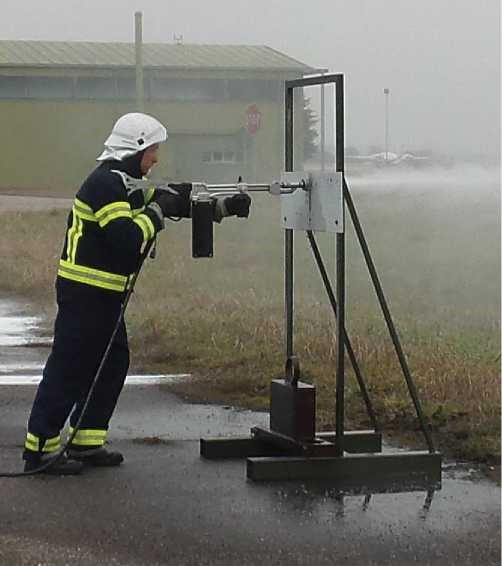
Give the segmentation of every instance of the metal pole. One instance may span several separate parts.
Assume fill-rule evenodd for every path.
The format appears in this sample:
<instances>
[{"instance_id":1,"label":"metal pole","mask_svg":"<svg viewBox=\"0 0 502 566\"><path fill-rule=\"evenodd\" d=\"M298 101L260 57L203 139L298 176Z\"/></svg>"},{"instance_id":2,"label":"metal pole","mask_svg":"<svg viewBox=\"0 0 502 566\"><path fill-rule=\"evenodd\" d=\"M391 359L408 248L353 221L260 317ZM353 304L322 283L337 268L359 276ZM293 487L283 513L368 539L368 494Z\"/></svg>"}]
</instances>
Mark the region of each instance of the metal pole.
<instances>
[{"instance_id":1,"label":"metal pole","mask_svg":"<svg viewBox=\"0 0 502 566\"><path fill-rule=\"evenodd\" d=\"M414 405L421 428L426 440L430 454L434 452L433 441L426 423L416 389L395 327L371 256L352 198L345 179L344 180L343 190L344 192L344 199L347 204L356 233L376 292L379 303L381 308L404 376Z\"/></svg>"},{"instance_id":2,"label":"metal pole","mask_svg":"<svg viewBox=\"0 0 502 566\"><path fill-rule=\"evenodd\" d=\"M344 358L345 351L344 344L345 312L345 233L336 233L336 288L338 311L336 330L337 353L336 372L336 412L335 419L336 423L335 452L335 456L343 456L344 448ZM344 169L344 86L343 75L340 75L335 84L336 90L336 170L343 173Z\"/></svg>"},{"instance_id":3,"label":"metal pole","mask_svg":"<svg viewBox=\"0 0 502 566\"><path fill-rule=\"evenodd\" d=\"M346 329L343 332L348 355L356 377L372 426L375 432L379 432L380 428L375 415L362 373L359 366ZM312 231L307 231L307 235L327 293L331 305L336 318L337 316L337 306L335 296L319 249L314 235Z\"/></svg>"},{"instance_id":4,"label":"metal pole","mask_svg":"<svg viewBox=\"0 0 502 566\"><path fill-rule=\"evenodd\" d=\"M138 112L144 112L144 89L143 72L142 49L142 12L135 12L135 62L136 84L136 106Z\"/></svg>"},{"instance_id":5,"label":"metal pole","mask_svg":"<svg viewBox=\"0 0 502 566\"><path fill-rule=\"evenodd\" d=\"M325 171L325 118L326 120L325 111L325 86L323 83L321 86L321 105L320 128L320 140L321 162L321 171Z\"/></svg>"},{"instance_id":6,"label":"metal pole","mask_svg":"<svg viewBox=\"0 0 502 566\"><path fill-rule=\"evenodd\" d=\"M390 91L388 88L384 88L385 102L385 160L388 161L389 136L389 95Z\"/></svg>"},{"instance_id":7,"label":"metal pole","mask_svg":"<svg viewBox=\"0 0 502 566\"><path fill-rule=\"evenodd\" d=\"M285 229L285 300L286 322L286 352L287 360L293 356L293 309L294 305L293 284L294 275L293 268L294 253L293 240L293 229ZM293 171L293 108L294 104L293 100L293 88L286 86L285 93L285 171Z\"/></svg>"}]
</instances>

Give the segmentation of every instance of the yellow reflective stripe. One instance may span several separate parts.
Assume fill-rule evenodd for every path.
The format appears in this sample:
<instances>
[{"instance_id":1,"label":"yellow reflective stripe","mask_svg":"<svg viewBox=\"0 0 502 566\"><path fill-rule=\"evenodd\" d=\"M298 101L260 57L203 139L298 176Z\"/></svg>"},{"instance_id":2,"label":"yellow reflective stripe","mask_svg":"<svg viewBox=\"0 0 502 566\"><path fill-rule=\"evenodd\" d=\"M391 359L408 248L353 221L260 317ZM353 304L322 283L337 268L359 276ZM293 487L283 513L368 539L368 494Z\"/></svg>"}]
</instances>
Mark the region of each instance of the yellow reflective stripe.
<instances>
[{"instance_id":1,"label":"yellow reflective stripe","mask_svg":"<svg viewBox=\"0 0 502 566\"><path fill-rule=\"evenodd\" d=\"M155 187L152 187L148 189L147 190L144 197L145 203L147 204L150 202L154 195L155 189Z\"/></svg>"},{"instance_id":2,"label":"yellow reflective stripe","mask_svg":"<svg viewBox=\"0 0 502 566\"><path fill-rule=\"evenodd\" d=\"M34 451L38 451L39 449L39 441L38 437L28 432L26 436L25 447L26 449Z\"/></svg>"},{"instance_id":3,"label":"yellow reflective stripe","mask_svg":"<svg viewBox=\"0 0 502 566\"><path fill-rule=\"evenodd\" d=\"M75 198L74 201L74 206L78 207L80 211L85 212L90 214L94 214L92 209L89 205L77 198Z\"/></svg>"},{"instance_id":4,"label":"yellow reflective stripe","mask_svg":"<svg viewBox=\"0 0 502 566\"><path fill-rule=\"evenodd\" d=\"M73 440L72 439L72 444L77 445L82 445L86 446L95 445L102 445L106 442L107 430L97 429L85 429L81 430L79 429L76 434ZM70 427L70 436L74 431L73 427Z\"/></svg>"},{"instance_id":5,"label":"yellow reflective stripe","mask_svg":"<svg viewBox=\"0 0 502 566\"><path fill-rule=\"evenodd\" d=\"M59 450L61 445L61 439L59 435L56 437L54 437L50 439L47 439L42 449L43 452L54 452Z\"/></svg>"},{"instance_id":6,"label":"yellow reflective stripe","mask_svg":"<svg viewBox=\"0 0 502 566\"><path fill-rule=\"evenodd\" d=\"M131 288L133 281L133 279L135 275L135 273L131 273L133 274L130 274L126 284L126 290L129 290Z\"/></svg>"},{"instance_id":7,"label":"yellow reflective stripe","mask_svg":"<svg viewBox=\"0 0 502 566\"><path fill-rule=\"evenodd\" d=\"M61 443L61 438L59 434L58 436L46 439L45 443L42 448L42 452L54 452L60 449ZM26 449L34 451L40 451L40 438L33 434L28 432L26 437L25 446Z\"/></svg>"},{"instance_id":8,"label":"yellow reflective stripe","mask_svg":"<svg viewBox=\"0 0 502 566\"><path fill-rule=\"evenodd\" d=\"M145 207L146 206L143 206L137 209L132 209L132 217L134 218L144 211Z\"/></svg>"},{"instance_id":9,"label":"yellow reflective stripe","mask_svg":"<svg viewBox=\"0 0 502 566\"><path fill-rule=\"evenodd\" d=\"M127 279L124 275L115 274L92 268L68 262L64 260L60 260L58 275L71 280L119 292L124 291Z\"/></svg>"},{"instance_id":10,"label":"yellow reflective stripe","mask_svg":"<svg viewBox=\"0 0 502 566\"><path fill-rule=\"evenodd\" d=\"M129 203L125 201L121 201L119 202L115 202L105 206L98 210L95 215L101 228L105 227L109 222L117 218L123 217L132 218L131 208Z\"/></svg>"},{"instance_id":11,"label":"yellow reflective stripe","mask_svg":"<svg viewBox=\"0 0 502 566\"><path fill-rule=\"evenodd\" d=\"M133 221L142 229L144 242L151 239L155 236L155 228L150 218L145 214L139 214Z\"/></svg>"},{"instance_id":12,"label":"yellow reflective stripe","mask_svg":"<svg viewBox=\"0 0 502 566\"><path fill-rule=\"evenodd\" d=\"M82 219L94 222L97 222L97 219L92 210L92 208L85 203L76 198L75 199L73 209L74 213L78 215Z\"/></svg>"},{"instance_id":13,"label":"yellow reflective stripe","mask_svg":"<svg viewBox=\"0 0 502 566\"><path fill-rule=\"evenodd\" d=\"M72 224L67 233L67 248L66 253L68 258L72 258L72 253L75 233L76 233L78 218L76 214L72 210Z\"/></svg>"},{"instance_id":14,"label":"yellow reflective stripe","mask_svg":"<svg viewBox=\"0 0 502 566\"><path fill-rule=\"evenodd\" d=\"M149 239L148 236L149 236L148 227L145 222L143 218L144 215L141 215L141 217L138 217L133 220L135 224L137 224L140 228L142 232L143 236L143 242L147 241Z\"/></svg>"},{"instance_id":15,"label":"yellow reflective stripe","mask_svg":"<svg viewBox=\"0 0 502 566\"><path fill-rule=\"evenodd\" d=\"M74 214L74 222L75 228L72 234L72 243L70 247L70 252L68 255L68 261L75 264L76 258L76 254L79 240L82 236L83 232L83 223L82 219L78 216Z\"/></svg>"}]
</instances>

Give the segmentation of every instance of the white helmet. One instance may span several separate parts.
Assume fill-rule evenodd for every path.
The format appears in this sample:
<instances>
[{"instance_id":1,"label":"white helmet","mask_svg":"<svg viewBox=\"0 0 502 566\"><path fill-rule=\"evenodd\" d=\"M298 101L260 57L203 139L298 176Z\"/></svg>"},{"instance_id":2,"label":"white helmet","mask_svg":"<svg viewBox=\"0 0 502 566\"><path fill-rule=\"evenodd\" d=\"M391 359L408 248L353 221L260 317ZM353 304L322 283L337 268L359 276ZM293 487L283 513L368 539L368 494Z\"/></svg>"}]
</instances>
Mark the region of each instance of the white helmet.
<instances>
[{"instance_id":1,"label":"white helmet","mask_svg":"<svg viewBox=\"0 0 502 566\"><path fill-rule=\"evenodd\" d=\"M105 148L101 155L97 158L98 161L115 160L122 160L143 150L154 144L164 142L168 137L166 128L155 118L146 114L140 113L128 113L119 118L114 125L111 133L104 143Z\"/></svg>"}]
</instances>

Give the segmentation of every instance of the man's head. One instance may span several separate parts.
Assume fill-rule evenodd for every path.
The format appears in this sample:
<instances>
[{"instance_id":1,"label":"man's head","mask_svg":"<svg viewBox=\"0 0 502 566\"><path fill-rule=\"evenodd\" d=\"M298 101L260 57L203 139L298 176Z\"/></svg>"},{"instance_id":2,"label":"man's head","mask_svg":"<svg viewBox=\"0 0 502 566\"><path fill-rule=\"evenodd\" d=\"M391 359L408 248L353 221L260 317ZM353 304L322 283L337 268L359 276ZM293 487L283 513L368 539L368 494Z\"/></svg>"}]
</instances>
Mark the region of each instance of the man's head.
<instances>
[{"instance_id":1,"label":"man's head","mask_svg":"<svg viewBox=\"0 0 502 566\"><path fill-rule=\"evenodd\" d=\"M142 153L140 164L141 173L144 175L148 175L149 172L152 168L158 161L158 155L159 145L160 144L156 143L144 150Z\"/></svg>"},{"instance_id":2,"label":"man's head","mask_svg":"<svg viewBox=\"0 0 502 566\"><path fill-rule=\"evenodd\" d=\"M97 160L102 161L117 160L121 161L141 153L140 166L142 174L146 174L158 160L158 146L168 138L166 129L158 120L151 116L141 113L128 113L119 118L113 127L111 134L104 142L105 148Z\"/></svg>"}]
</instances>

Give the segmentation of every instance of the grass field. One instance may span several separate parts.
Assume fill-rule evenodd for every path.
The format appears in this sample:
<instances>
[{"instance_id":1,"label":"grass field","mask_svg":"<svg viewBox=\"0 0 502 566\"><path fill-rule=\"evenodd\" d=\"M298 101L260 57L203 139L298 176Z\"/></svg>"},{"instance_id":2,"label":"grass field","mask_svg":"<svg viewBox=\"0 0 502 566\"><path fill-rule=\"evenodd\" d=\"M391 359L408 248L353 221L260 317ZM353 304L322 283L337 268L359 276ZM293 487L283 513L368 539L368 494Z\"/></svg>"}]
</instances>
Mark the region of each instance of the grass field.
<instances>
[{"instance_id":1,"label":"grass field","mask_svg":"<svg viewBox=\"0 0 502 566\"><path fill-rule=\"evenodd\" d=\"M500 458L500 255L498 194L496 184L465 182L436 184L433 180L410 178L392 184L359 182L352 191L423 405L440 446L456 457L496 463ZM255 197L250 220L228 219L215 228L215 259L191 259L191 229L189 221L169 225L159 238L157 259L145 265L128 313L133 364L137 370L193 372L195 379L174 389L195 400L225 403L267 409L270 380L283 375L283 235L278 223L279 209L272 196ZM416 418L354 235L349 228L347 239L347 327L384 431L420 440ZM304 234L295 234L295 350L301 361L304 380L316 383L318 400L318 428L332 428L334 419L334 320ZM53 278L63 236L66 212L62 211L2 213L0 288L32 297L47 308L49 321L53 315ZM348 426L365 427L369 422L354 378L349 368L346 393ZM333 237L320 233L318 241L331 273L335 273Z\"/></svg>"}]
</instances>

